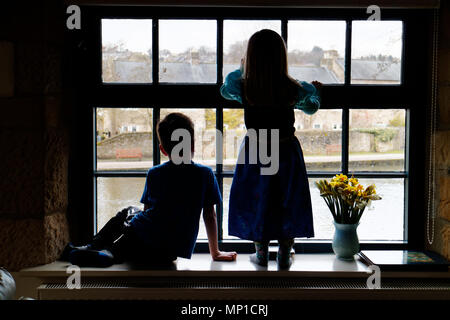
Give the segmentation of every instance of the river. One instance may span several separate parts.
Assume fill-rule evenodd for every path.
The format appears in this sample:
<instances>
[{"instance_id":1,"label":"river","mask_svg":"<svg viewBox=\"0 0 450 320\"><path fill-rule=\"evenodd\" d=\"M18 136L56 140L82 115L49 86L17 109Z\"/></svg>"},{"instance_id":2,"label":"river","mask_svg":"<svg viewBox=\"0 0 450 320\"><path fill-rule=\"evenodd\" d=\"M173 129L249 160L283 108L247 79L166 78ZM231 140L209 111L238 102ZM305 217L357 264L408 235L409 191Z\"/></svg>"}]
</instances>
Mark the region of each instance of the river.
<instances>
[{"instance_id":1,"label":"river","mask_svg":"<svg viewBox=\"0 0 450 320\"><path fill-rule=\"evenodd\" d=\"M397 178L393 179L360 179L360 183L366 186L375 182L378 194L384 199L378 201L374 201L371 208L367 208L363 215L358 228L358 233L360 240L403 240L404 220L404 179ZM145 178L97 178L97 196L98 230L117 212L128 205L141 206L139 202L145 183ZM332 216L314 184L315 179L309 179L313 209L315 239L332 239L334 232ZM224 210L223 223L224 239L233 239L228 234L228 204L232 178L224 178L223 191ZM206 239L206 232L201 219L198 239Z\"/></svg>"}]
</instances>

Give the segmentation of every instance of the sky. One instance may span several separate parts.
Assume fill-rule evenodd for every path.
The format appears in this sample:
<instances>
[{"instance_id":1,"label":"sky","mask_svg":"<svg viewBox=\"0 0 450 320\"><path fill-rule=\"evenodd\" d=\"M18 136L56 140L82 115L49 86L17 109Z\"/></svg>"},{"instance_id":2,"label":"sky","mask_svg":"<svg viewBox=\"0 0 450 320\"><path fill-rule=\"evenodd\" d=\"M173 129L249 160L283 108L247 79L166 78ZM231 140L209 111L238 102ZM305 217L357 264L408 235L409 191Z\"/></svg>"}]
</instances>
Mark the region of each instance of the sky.
<instances>
[{"instance_id":1,"label":"sky","mask_svg":"<svg viewBox=\"0 0 450 320\"><path fill-rule=\"evenodd\" d=\"M352 57L356 58L362 56L384 54L400 58L402 49L402 21L354 21L352 31ZM217 29L216 20L159 20L159 31L160 49L167 49L174 53L180 53L191 47L205 46L215 50ZM288 21L288 50L298 49L304 51L310 51L314 46L318 46L325 50L337 50L342 57L345 51L345 21ZM122 40L126 49L137 52L146 52L151 48L152 40L152 20L104 19L102 23L102 37L104 45L117 43ZM281 33L281 22L277 20L255 21L224 20L224 51L227 52L229 45L237 41L247 40L256 31L265 28Z\"/></svg>"}]
</instances>

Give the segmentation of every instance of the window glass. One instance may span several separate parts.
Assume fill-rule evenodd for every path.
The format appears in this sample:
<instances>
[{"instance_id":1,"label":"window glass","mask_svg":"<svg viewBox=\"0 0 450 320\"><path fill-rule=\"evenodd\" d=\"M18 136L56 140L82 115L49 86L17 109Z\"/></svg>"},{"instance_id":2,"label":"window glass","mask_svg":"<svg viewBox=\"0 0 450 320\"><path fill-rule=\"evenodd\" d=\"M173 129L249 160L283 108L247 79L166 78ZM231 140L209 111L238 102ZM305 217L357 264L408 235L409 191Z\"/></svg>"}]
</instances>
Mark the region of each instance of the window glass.
<instances>
[{"instance_id":1,"label":"window glass","mask_svg":"<svg viewBox=\"0 0 450 320\"><path fill-rule=\"evenodd\" d=\"M308 171L341 171L342 127L342 110L329 109L331 110L319 110L313 115L308 115L300 110L295 110L295 135L300 142L302 148L306 166ZM244 122L244 109L224 109L223 113L224 131L223 139L224 143L223 147L224 171L234 171L241 144L246 133L246 128Z\"/></svg>"},{"instance_id":2,"label":"window glass","mask_svg":"<svg viewBox=\"0 0 450 320\"><path fill-rule=\"evenodd\" d=\"M403 25L401 21L352 21L352 51L351 74L351 84L399 84L401 80L402 43L403 33Z\"/></svg>"},{"instance_id":3,"label":"window glass","mask_svg":"<svg viewBox=\"0 0 450 320\"><path fill-rule=\"evenodd\" d=\"M300 110L295 110L295 134L300 142L302 149L307 170L310 171L332 171L336 172L341 170L342 128L342 110L326 109L318 111L312 115L308 115Z\"/></svg>"},{"instance_id":4,"label":"window glass","mask_svg":"<svg viewBox=\"0 0 450 320\"><path fill-rule=\"evenodd\" d=\"M391 179L385 178L377 178L375 179L359 179L359 181L365 188L371 184L375 184L377 193L382 197L382 200L373 201L371 207L367 207L362 216L358 230L358 236L360 240L404 240L404 179L400 178ZM320 196L319 191L315 185L314 182L322 179L309 179L314 221L315 239L332 239L334 235L334 228L332 215L324 200ZM323 178L329 181L331 178Z\"/></svg>"},{"instance_id":5,"label":"window glass","mask_svg":"<svg viewBox=\"0 0 450 320\"><path fill-rule=\"evenodd\" d=\"M310 82L316 80L325 83L344 83L345 79L345 47L346 25L345 21L291 21L288 22L288 54L289 72L291 76L297 79Z\"/></svg>"},{"instance_id":6,"label":"window glass","mask_svg":"<svg viewBox=\"0 0 450 320\"><path fill-rule=\"evenodd\" d=\"M240 239L238 238L233 236L229 236L228 229L229 205L230 193L232 181L232 178L224 178L223 181L223 238L226 239Z\"/></svg>"},{"instance_id":7,"label":"window glass","mask_svg":"<svg viewBox=\"0 0 450 320\"><path fill-rule=\"evenodd\" d=\"M224 50L223 59L223 71L224 79L227 74L239 68L240 66L241 60L245 55L249 38L256 32L263 29L269 29L277 32L281 35L281 20L224 20L223 27L223 46Z\"/></svg>"},{"instance_id":8,"label":"window glass","mask_svg":"<svg viewBox=\"0 0 450 320\"><path fill-rule=\"evenodd\" d=\"M216 53L217 31L217 24L216 20L159 20L159 82L166 82L197 83L216 83L217 79Z\"/></svg>"},{"instance_id":9,"label":"window glass","mask_svg":"<svg viewBox=\"0 0 450 320\"><path fill-rule=\"evenodd\" d=\"M203 212L202 210L202 214L200 218L199 225L199 230L197 238L197 240L206 240L208 239L205 225L203 217ZM214 206L217 215L217 219L218 221L218 217L219 213L217 211L217 206ZM218 227L220 227L219 224Z\"/></svg>"},{"instance_id":10,"label":"window glass","mask_svg":"<svg viewBox=\"0 0 450 320\"><path fill-rule=\"evenodd\" d=\"M397 179L378 178L376 179L359 179L359 182L365 187L375 183L377 192L383 199L378 201L373 201L371 207L367 207L362 217L358 232L359 240L404 240L404 179L396 178ZM314 239L322 239L329 240L333 238L334 234L334 230L333 219L330 211L324 201L320 196L319 192L314 182L320 180L315 178L311 178L309 185L311 193L311 199L313 207L313 215L315 235ZM224 178L223 188L223 231L224 239L238 239L228 235L228 208L230 191L232 178ZM329 177L324 179L330 180Z\"/></svg>"},{"instance_id":11,"label":"window glass","mask_svg":"<svg viewBox=\"0 0 450 320\"><path fill-rule=\"evenodd\" d=\"M152 82L152 20L148 19L102 19L102 78L104 83L148 83Z\"/></svg>"},{"instance_id":12,"label":"window glass","mask_svg":"<svg viewBox=\"0 0 450 320\"><path fill-rule=\"evenodd\" d=\"M139 202L143 193L145 184L145 178L121 178L97 177L97 232L113 217L121 210L129 206L136 206L143 209L143 205Z\"/></svg>"},{"instance_id":13,"label":"window glass","mask_svg":"<svg viewBox=\"0 0 450 320\"><path fill-rule=\"evenodd\" d=\"M96 142L97 170L148 170L153 164L153 112L151 108L96 108Z\"/></svg>"},{"instance_id":14,"label":"window glass","mask_svg":"<svg viewBox=\"0 0 450 320\"><path fill-rule=\"evenodd\" d=\"M363 215L358 232L361 241L386 240L404 240L405 178L378 177L389 171L396 171L405 176L406 109L349 109L349 156L348 169L358 178L358 172L378 172L376 178L359 179L364 186L374 183L383 200L373 202ZM139 201L145 185L145 178L126 177L109 177L103 171L146 171L154 165L153 144L156 140L152 108L94 108L96 120L95 126L96 214L97 231L120 210L131 205L143 208ZM217 83L217 20L200 20L160 19L159 24L159 81L163 83ZM345 75L346 21L325 20L289 20L287 24L288 41L287 45L289 74L296 79L310 82L316 80L329 84L343 84ZM101 19L102 77L104 83L152 83L152 19ZM352 21L351 84L400 84L403 43L403 21ZM342 168L342 152L343 126L341 109L322 109L310 116L299 110L295 110L295 134L301 145L308 172L340 172ZM281 34L281 20L228 20L223 22L223 76L240 67L250 36L260 29L271 29ZM190 117L195 124L195 146L194 161L216 170L217 156L216 108L165 108L160 110L160 120L172 112L180 112ZM229 174L234 171L242 141L246 133L243 109L223 109L223 171ZM333 218L314 184L319 178L309 178L314 218L315 239L332 240L334 233ZM238 240L228 234L229 201L232 178L219 176L223 183L223 226L223 239ZM198 239L208 239L201 217ZM169 159L160 152L161 164Z\"/></svg>"},{"instance_id":15,"label":"window glass","mask_svg":"<svg viewBox=\"0 0 450 320\"><path fill-rule=\"evenodd\" d=\"M234 171L235 166L238 158L240 147L244 137L246 134L246 130L244 122L244 109L223 109L223 171Z\"/></svg>"},{"instance_id":16,"label":"window glass","mask_svg":"<svg viewBox=\"0 0 450 320\"><path fill-rule=\"evenodd\" d=\"M349 171L403 171L405 168L405 122L406 113L404 109L360 109L356 110L350 110L349 119L350 123L349 142Z\"/></svg>"}]
</instances>

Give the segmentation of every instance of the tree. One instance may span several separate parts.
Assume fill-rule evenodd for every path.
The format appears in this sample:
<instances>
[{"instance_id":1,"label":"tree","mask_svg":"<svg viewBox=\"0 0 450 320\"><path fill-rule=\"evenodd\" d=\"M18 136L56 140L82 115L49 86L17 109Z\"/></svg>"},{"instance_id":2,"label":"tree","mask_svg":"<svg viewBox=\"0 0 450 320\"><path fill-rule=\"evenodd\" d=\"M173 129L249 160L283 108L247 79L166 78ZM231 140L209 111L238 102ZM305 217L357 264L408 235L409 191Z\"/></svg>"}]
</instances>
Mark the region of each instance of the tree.
<instances>
[{"instance_id":1,"label":"tree","mask_svg":"<svg viewBox=\"0 0 450 320\"><path fill-rule=\"evenodd\" d=\"M309 54L309 58L312 63L317 66L320 66L321 62L322 59L324 54L324 50L321 48L315 45Z\"/></svg>"},{"instance_id":2,"label":"tree","mask_svg":"<svg viewBox=\"0 0 450 320\"><path fill-rule=\"evenodd\" d=\"M204 63L214 63L216 59L216 52L210 48L205 46L201 46L198 50L200 63L201 62Z\"/></svg>"},{"instance_id":3,"label":"tree","mask_svg":"<svg viewBox=\"0 0 450 320\"><path fill-rule=\"evenodd\" d=\"M225 63L236 64L240 64L241 59L245 56L246 50L247 50L248 40L243 40L245 41L238 41L230 45L229 48L228 53L224 55L224 61Z\"/></svg>"},{"instance_id":4,"label":"tree","mask_svg":"<svg viewBox=\"0 0 450 320\"><path fill-rule=\"evenodd\" d=\"M238 129L243 122L244 118L244 110L242 109L231 109L229 110L224 110L223 113L223 118L224 124L228 124L228 129Z\"/></svg>"},{"instance_id":5,"label":"tree","mask_svg":"<svg viewBox=\"0 0 450 320\"><path fill-rule=\"evenodd\" d=\"M290 64L299 65L301 65L312 64L316 66L320 66L324 53L323 49L317 46L314 46L312 50L309 52L297 50L298 49L294 50L288 52L288 60Z\"/></svg>"},{"instance_id":6,"label":"tree","mask_svg":"<svg viewBox=\"0 0 450 320\"><path fill-rule=\"evenodd\" d=\"M206 109L205 112L205 123L206 129L214 129L216 126L215 110L211 109Z\"/></svg>"},{"instance_id":7,"label":"tree","mask_svg":"<svg viewBox=\"0 0 450 320\"><path fill-rule=\"evenodd\" d=\"M405 119L403 114L402 113L398 113L389 121L389 125L395 127L404 127L405 125Z\"/></svg>"}]
</instances>

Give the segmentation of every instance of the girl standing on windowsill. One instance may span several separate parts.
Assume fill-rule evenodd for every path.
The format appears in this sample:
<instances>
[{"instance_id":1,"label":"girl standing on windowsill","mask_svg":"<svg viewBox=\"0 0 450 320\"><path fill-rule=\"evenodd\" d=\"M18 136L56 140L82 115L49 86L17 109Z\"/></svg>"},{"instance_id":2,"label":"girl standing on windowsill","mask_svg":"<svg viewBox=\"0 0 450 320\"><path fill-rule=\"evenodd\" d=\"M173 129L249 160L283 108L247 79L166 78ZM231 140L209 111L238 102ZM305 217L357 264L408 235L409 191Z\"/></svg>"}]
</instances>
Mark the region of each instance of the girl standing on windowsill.
<instances>
[{"instance_id":1,"label":"girl standing on windowsill","mask_svg":"<svg viewBox=\"0 0 450 320\"><path fill-rule=\"evenodd\" d=\"M308 179L301 146L294 134L294 109L299 109L310 115L315 113L321 105L318 91L322 84L316 81L310 83L297 81L289 76L287 68L287 56L285 42L276 32L265 29L252 35L249 40L245 60L241 61L241 69L229 73L220 91L224 98L240 102L244 108L245 125L247 129L267 129L270 138L270 129L279 129L279 171L273 175L261 175L261 167L265 167L258 158L256 165L248 162L249 138L245 138L241 146L239 159L246 159L245 163L237 163L230 192L229 215L229 234L244 239L253 241L257 252L251 256L252 262L265 267L268 262L268 247L270 240L278 240L279 246L277 261L280 269L289 268L292 262L291 251L296 237L314 237L311 200ZM271 149L268 143L267 150Z\"/></svg>"}]
</instances>

